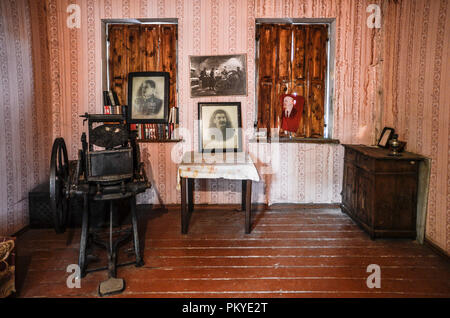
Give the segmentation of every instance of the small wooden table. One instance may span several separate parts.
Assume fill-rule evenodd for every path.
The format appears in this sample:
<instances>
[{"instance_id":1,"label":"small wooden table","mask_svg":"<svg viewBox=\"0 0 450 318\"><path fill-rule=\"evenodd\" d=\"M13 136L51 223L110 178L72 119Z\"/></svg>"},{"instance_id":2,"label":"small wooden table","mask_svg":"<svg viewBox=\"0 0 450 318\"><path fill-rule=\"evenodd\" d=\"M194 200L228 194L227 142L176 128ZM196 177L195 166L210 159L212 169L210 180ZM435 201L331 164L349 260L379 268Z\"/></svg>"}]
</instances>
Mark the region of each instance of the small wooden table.
<instances>
[{"instance_id":1,"label":"small wooden table","mask_svg":"<svg viewBox=\"0 0 450 318\"><path fill-rule=\"evenodd\" d=\"M222 179L242 180L242 203L241 201L242 210L245 210L245 234L251 233L251 203L252 181L259 181L259 175L253 162L247 154L241 153L231 153L205 154L194 152L188 152L183 155L183 159L178 168L178 186L181 186L181 234L187 234L190 216L193 210L193 197L194 179Z\"/></svg>"}]
</instances>

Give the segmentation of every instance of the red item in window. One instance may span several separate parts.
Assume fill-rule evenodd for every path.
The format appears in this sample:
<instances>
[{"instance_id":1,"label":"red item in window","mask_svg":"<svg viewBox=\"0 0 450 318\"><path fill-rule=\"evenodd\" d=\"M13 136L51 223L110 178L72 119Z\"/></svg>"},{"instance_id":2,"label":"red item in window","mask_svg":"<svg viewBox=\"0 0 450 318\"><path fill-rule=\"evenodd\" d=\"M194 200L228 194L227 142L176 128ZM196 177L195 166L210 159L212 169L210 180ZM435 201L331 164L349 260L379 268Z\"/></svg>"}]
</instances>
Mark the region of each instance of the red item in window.
<instances>
[{"instance_id":1,"label":"red item in window","mask_svg":"<svg viewBox=\"0 0 450 318\"><path fill-rule=\"evenodd\" d=\"M281 125L281 129L292 132L297 132L299 126L299 122L303 111L304 103L304 97L302 96L291 94L284 94L280 96L280 101L282 105Z\"/></svg>"}]
</instances>

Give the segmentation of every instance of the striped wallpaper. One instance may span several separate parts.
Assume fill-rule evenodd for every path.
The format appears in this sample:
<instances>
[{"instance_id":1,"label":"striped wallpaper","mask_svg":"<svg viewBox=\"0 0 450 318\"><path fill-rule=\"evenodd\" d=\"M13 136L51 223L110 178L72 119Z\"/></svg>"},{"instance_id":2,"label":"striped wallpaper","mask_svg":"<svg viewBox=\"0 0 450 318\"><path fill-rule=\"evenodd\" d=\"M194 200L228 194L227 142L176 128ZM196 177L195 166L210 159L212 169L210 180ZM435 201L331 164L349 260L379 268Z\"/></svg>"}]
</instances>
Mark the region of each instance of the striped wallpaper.
<instances>
[{"instance_id":1,"label":"striped wallpaper","mask_svg":"<svg viewBox=\"0 0 450 318\"><path fill-rule=\"evenodd\" d=\"M241 101L242 107L243 129L252 129L255 110L255 18L286 18L322 17L336 18L333 137L344 143L373 144L384 125L398 129L401 140L408 141L407 149L428 156L433 160L431 175L426 236L444 250L450 251L450 157L449 92L444 85L449 82L449 0L417 0L401 1L379 0L156 0L43 0L39 1L9 0L0 2L0 44L2 104L0 111L1 188L0 233L12 233L27 224L27 192L47 177L51 142L57 135L65 138L71 158L75 158L80 144L80 137L85 128L77 116L85 112L101 112L102 93L101 18L178 18L178 71L179 75L178 92L181 125L193 136L180 144L142 144L141 149L149 176L154 182L154 189L139 197L139 202L179 203L181 195L176 190L176 165L171 158L197 146L198 133L193 119L197 118L197 102L202 101ZM253 195L257 202L276 203L284 202L323 203L340 202L343 159L342 147L338 145L298 144L281 144L279 148L279 168L273 175L264 175L261 182L255 185ZM235 97L191 98L189 87L189 55L246 53L248 61L248 95ZM204 203L236 203L239 199L240 185L230 180L196 182L196 201ZM382 25L380 29L367 28L367 5L377 3L382 10ZM81 5L81 29L69 29L66 24L68 4ZM249 142L247 135L243 147L254 155L268 150ZM265 162L258 162L260 170Z\"/></svg>"}]
</instances>

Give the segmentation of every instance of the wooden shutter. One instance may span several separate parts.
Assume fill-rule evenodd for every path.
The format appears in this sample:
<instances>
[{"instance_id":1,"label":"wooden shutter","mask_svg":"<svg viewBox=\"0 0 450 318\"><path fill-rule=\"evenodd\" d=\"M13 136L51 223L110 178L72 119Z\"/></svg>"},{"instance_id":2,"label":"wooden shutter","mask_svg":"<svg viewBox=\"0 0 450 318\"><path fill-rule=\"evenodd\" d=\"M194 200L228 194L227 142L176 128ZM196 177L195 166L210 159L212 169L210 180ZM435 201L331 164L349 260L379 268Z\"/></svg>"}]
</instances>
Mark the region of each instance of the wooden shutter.
<instances>
[{"instance_id":1,"label":"wooden shutter","mask_svg":"<svg viewBox=\"0 0 450 318\"><path fill-rule=\"evenodd\" d=\"M275 88L276 78L274 74L274 66L276 63L276 48L275 44L277 33L276 34L277 27L273 25L261 25L257 27L257 37L259 40L259 61L258 66L259 70L258 77L259 75L258 92L258 128L267 128L270 134L270 128L274 126L272 115L272 110L274 103Z\"/></svg>"},{"instance_id":2,"label":"wooden shutter","mask_svg":"<svg viewBox=\"0 0 450 318\"><path fill-rule=\"evenodd\" d=\"M303 25L296 25L293 27L294 53L292 65L292 92L304 97L305 99L304 111L300 119L299 126L297 134L302 137L306 137L307 135L306 128L308 120L307 119L307 114L306 110L308 102L307 101L308 84L307 67L307 59L306 55L307 49L307 28Z\"/></svg>"},{"instance_id":3,"label":"wooden shutter","mask_svg":"<svg viewBox=\"0 0 450 318\"><path fill-rule=\"evenodd\" d=\"M292 67L291 58L292 34L291 25L279 25L277 29L276 45L277 49L277 61L275 71L276 84L275 86L274 107L273 114L274 118L273 122L275 127L280 127L280 121L282 110L282 106L280 102L280 96L288 92L291 86L291 71Z\"/></svg>"},{"instance_id":4,"label":"wooden shutter","mask_svg":"<svg viewBox=\"0 0 450 318\"><path fill-rule=\"evenodd\" d=\"M110 87L117 93L120 104L126 104L127 102L126 98L127 78L127 49L126 51L127 43L126 36L127 28L123 25L111 25L108 32L110 45L109 54L109 71Z\"/></svg>"},{"instance_id":5,"label":"wooden shutter","mask_svg":"<svg viewBox=\"0 0 450 318\"><path fill-rule=\"evenodd\" d=\"M177 25L118 25L114 24L109 26L108 31L108 37L110 45L109 56L109 72L110 86L117 94L121 104L127 104L128 73L132 72L157 71L164 71L170 73L170 87L169 106L176 106L176 51L177 29Z\"/></svg>"},{"instance_id":6,"label":"wooden shutter","mask_svg":"<svg viewBox=\"0 0 450 318\"><path fill-rule=\"evenodd\" d=\"M161 66L161 70L165 72L169 72L170 76L170 88L169 105L173 107L176 103L176 65L176 45L177 31L176 25L163 25L161 27L160 60Z\"/></svg>"},{"instance_id":7,"label":"wooden shutter","mask_svg":"<svg viewBox=\"0 0 450 318\"><path fill-rule=\"evenodd\" d=\"M326 59L327 25L298 25L264 24L257 26L257 38L259 42L258 85L258 128L266 128L279 127L279 120L282 108L279 97L286 92L295 93L305 98L305 104L297 132L298 137L322 137L324 130L324 99L326 71Z\"/></svg>"},{"instance_id":8,"label":"wooden shutter","mask_svg":"<svg viewBox=\"0 0 450 318\"><path fill-rule=\"evenodd\" d=\"M308 42L309 48L307 52L308 88L307 98L305 102L307 114L307 118L306 132L309 137L322 137L324 130L324 108L325 96L326 58L326 53L327 31L325 26L319 25L315 25L308 28Z\"/></svg>"}]
</instances>

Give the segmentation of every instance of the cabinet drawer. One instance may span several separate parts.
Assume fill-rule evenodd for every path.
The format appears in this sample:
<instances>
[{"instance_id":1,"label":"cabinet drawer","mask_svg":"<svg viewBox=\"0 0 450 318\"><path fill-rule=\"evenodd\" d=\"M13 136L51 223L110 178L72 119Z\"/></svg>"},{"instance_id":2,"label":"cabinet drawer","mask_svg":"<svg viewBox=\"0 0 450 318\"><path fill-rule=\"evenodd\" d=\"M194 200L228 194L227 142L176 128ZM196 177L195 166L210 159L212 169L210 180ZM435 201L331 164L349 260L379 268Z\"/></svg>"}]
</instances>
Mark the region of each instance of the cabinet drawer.
<instances>
[{"instance_id":1,"label":"cabinet drawer","mask_svg":"<svg viewBox=\"0 0 450 318\"><path fill-rule=\"evenodd\" d=\"M356 162L359 167L365 170L372 171L375 169L375 159L372 158L363 154L358 154L357 157Z\"/></svg>"},{"instance_id":2,"label":"cabinet drawer","mask_svg":"<svg viewBox=\"0 0 450 318\"><path fill-rule=\"evenodd\" d=\"M415 160L376 160L376 164L375 169L378 172L396 172L413 173L417 173L418 169L419 162Z\"/></svg>"}]
</instances>

